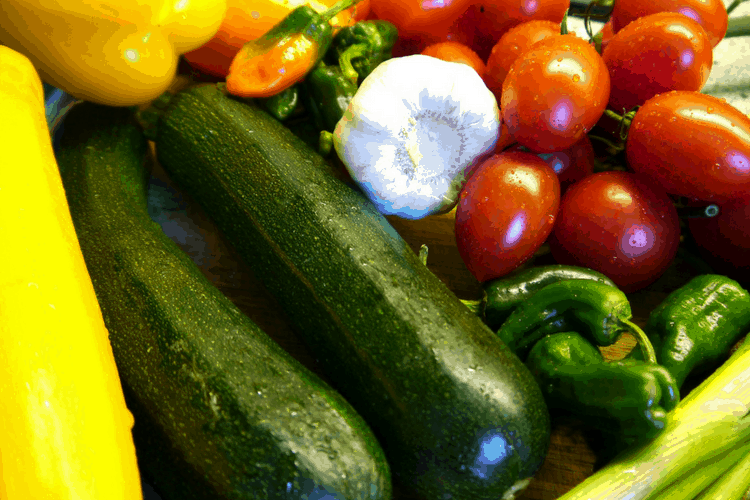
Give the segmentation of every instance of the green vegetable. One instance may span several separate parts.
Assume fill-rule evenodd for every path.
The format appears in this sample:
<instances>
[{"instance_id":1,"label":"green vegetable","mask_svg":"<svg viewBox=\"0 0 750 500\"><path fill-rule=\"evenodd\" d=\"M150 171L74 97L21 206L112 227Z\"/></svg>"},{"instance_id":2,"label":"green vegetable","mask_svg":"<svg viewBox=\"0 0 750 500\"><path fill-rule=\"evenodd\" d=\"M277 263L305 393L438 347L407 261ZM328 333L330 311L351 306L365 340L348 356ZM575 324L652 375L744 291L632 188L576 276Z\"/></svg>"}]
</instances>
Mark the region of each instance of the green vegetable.
<instances>
[{"instance_id":1,"label":"green vegetable","mask_svg":"<svg viewBox=\"0 0 750 500\"><path fill-rule=\"evenodd\" d=\"M392 498L389 469L380 446L364 421L339 394L281 349L204 277L196 265L167 237L147 213L148 172L143 165L148 145L138 126L130 123L129 110L84 104L77 105L66 119L58 160L76 230L109 334L129 408L135 417L134 437L141 467L165 500L307 499L328 497L376 500Z\"/></svg>"},{"instance_id":2,"label":"green vegetable","mask_svg":"<svg viewBox=\"0 0 750 500\"><path fill-rule=\"evenodd\" d=\"M599 281L587 280L569 280L556 282L543 287L513 311L497 332L500 339L513 351L523 358L537 341L547 335L572 327L586 336L598 346L607 346L616 342L622 332L628 329L637 336L642 349L647 352L646 359L653 362L655 358L650 341L639 327L630 321L632 315L629 301L624 293L617 288Z\"/></svg>"},{"instance_id":3,"label":"green vegetable","mask_svg":"<svg viewBox=\"0 0 750 500\"><path fill-rule=\"evenodd\" d=\"M299 101L299 89L298 85L294 85L268 98L257 98L263 108L276 119L280 121L286 121L297 109Z\"/></svg>"},{"instance_id":4,"label":"green vegetable","mask_svg":"<svg viewBox=\"0 0 750 500\"><path fill-rule=\"evenodd\" d=\"M357 85L344 76L339 66L328 66L321 62L308 75L305 81L306 101L307 107L311 113L318 129L332 132L340 119L357 90Z\"/></svg>"},{"instance_id":5,"label":"green vegetable","mask_svg":"<svg viewBox=\"0 0 750 500\"><path fill-rule=\"evenodd\" d=\"M596 473L557 500L601 500L615 498L633 500L693 500L698 495L709 492L712 485L721 484L734 487L734 492L740 492L744 487L733 484L735 468L746 465L750 449L750 342L746 342L717 370L700 385L688 394L667 416L665 429L651 441L628 449ZM744 489L750 486L745 475ZM740 499L742 494L728 498ZM716 500L715 496L700 497Z\"/></svg>"},{"instance_id":6,"label":"green vegetable","mask_svg":"<svg viewBox=\"0 0 750 500\"><path fill-rule=\"evenodd\" d=\"M682 287L674 291L650 314L645 330L654 347L658 362L671 371L680 387L691 372L711 366L727 355L730 349L750 328L750 294L735 281L725 276L710 274L697 276ZM632 355L637 359L641 354L636 352Z\"/></svg>"},{"instance_id":7,"label":"green vegetable","mask_svg":"<svg viewBox=\"0 0 750 500\"><path fill-rule=\"evenodd\" d=\"M383 20L359 21L351 26L342 28L334 37L332 45L326 54L326 59L329 65L339 65L344 75L355 84L359 84L382 62L391 58L391 50L397 41L398 33L396 28L392 23Z\"/></svg>"},{"instance_id":8,"label":"green vegetable","mask_svg":"<svg viewBox=\"0 0 750 500\"><path fill-rule=\"evenodd\" d=\"M474 314L467 310L441 281L426 268L404 240L361 193L337 179L333 167L263 111L228 98L213 86L194 87L175 95L159 123L156 144L160 162L177 184L201 205L282 306L286 316L337 387L372 427L404 489L431 499L496 499L524 487L543 461L549 443L550 421L542 395L529 371Z\"/></svg>"},{"instance_id":9,"label":"green vegetable","mask_svg":"<svg viewBox=\"0 0 750 500\"><path fill-rule=\"evenodd\" d=\"M576 279L598 281L612 286L616 286L611 280L602 274L587 268L565 265L548 265L527 268L503 278L492 280L484 284L484 298L480 301L464 301L464 303L483 317L486 324L493 330L499 329L514 309L527 300L535 293L545 286L556 282Z\"/></svg>"},{"instance_id":10,"label":"green vegetable","mask_svg":"<svg viewBox=\"0 0 750 500\"><path fill-rule=\"evenodd\" d=\"M616 433L623 439L651 439L663 429L666 419L666 413L674 408L679 401L679 390L670 372L660 365L634 360L606 362L597 348L576 332L561 332L540 339L531 350L526 360L527 365L541 387L549 408L576 415L588 426Z\"/></svg>"}]
</instances>

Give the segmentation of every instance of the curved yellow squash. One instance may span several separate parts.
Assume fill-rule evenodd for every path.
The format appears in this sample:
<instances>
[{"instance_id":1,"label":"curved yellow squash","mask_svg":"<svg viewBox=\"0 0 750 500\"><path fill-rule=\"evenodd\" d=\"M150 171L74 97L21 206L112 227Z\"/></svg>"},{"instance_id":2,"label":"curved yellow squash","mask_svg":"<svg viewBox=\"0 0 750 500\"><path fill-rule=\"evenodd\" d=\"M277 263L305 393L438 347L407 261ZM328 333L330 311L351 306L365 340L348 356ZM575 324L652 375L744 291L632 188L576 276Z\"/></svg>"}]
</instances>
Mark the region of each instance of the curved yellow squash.
<instances>
[{"instance_id":1,"label":"curved yellow squash","mask_svg":"<svg viewBox=\"0 0 750 500\"><path fill-rule=\"evenodd\" d=\"M162 94L174 79L179 56L202 45L214 36L226 13L226 0L1 0L0 5L0 42L30 58L44 81L64 90L76 97L106 105L125 106L147 103Z\"/></svg>"},{"instance_id":2,"label":"curved yellow squash","mask_svg":"<svg viewBox=\"0 0 750 500\"><path fill-rule=\"evenodd\" d=\"M55 160L45 118L43 92L39 76L27 58L6 47L0 46L0 241L0 500L135 500L143 498L131 431L134 419L126 407L107 332L78 243Z\"/></svg>"}]
</instances>

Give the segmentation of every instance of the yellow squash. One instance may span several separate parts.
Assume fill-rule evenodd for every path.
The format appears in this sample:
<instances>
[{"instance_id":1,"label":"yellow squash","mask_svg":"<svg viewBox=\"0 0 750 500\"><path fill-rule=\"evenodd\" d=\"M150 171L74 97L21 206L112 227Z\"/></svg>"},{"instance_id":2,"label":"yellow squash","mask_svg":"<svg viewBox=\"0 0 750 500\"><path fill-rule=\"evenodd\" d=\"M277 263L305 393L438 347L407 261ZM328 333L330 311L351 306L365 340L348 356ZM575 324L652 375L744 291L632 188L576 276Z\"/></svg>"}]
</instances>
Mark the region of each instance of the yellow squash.
<instances>
[{"instance_id":1,"label":"yellow squash","mask_svg":"<svg viewBox=\"0 0 750 500\"><path fill-rule=\"evenodd\" d=\"M78 243L51 144L45 117L42 85L36 70L25 56L0 45L0 217L0 500L135 500L143 498L131 431L134 419L126 407L107 332Z\"/></svg>"},{"instance_id":2,"label":"yellow squash","mask_svg":"<svg viewBox=\"0 0 750 500\"><path fill-rule=\"evenodd\" d=\"M0 5L0 43L29 57L44 81L62 89L76 97L108 105L123 106L142 104L154 99L167 89L175 75L179 56L200 46L212 38L220 26L226 11L226 0L1 0Z\"/></svg>"}]
</instances>

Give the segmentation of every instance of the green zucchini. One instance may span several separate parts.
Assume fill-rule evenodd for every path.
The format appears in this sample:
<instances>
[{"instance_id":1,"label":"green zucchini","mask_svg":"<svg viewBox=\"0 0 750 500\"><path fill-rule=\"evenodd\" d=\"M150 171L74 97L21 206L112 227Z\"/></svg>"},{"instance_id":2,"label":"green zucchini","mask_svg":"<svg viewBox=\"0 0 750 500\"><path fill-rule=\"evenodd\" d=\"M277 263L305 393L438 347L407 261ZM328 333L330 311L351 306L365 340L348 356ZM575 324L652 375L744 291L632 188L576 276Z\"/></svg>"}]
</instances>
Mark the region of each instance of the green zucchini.
<instances>
[{"instance_id":1,"label":"green zucchini","mask_svg":"<svg viewBox=\"0 0 750 500\"><path fill-rule=\"evenodd\" d=\"M57 157L76 231L111 340L128 405L135 417L134 436L141 469L165 500L318 499L322 498L384 500L391 498L390 471L384 455L370 428L338 393L284 351L202 275L198 267L162 231L147 212L148 171L143 166L148 144L129 111L85 103L75 106L66 119Z\"/></svg>"},{"instance_id":2,"label":"green zucchini","mask_svg":"<svg viewBox=\"0 0 750 500\"><path fill-rule=\"evenodd\" d=\"M260 109L232 99L214 85L192 87L174 95L158 121L155 133L158 159L173 180L203 208L277 299L287 316L336 387L373 428L402 487L427 499L497 499L526 485L546 456L550 431L549 415L540 390L529 371L511 351L434 276L362 193L339 180L330 165L283 126Z\"/></svg>"}]
</instances>

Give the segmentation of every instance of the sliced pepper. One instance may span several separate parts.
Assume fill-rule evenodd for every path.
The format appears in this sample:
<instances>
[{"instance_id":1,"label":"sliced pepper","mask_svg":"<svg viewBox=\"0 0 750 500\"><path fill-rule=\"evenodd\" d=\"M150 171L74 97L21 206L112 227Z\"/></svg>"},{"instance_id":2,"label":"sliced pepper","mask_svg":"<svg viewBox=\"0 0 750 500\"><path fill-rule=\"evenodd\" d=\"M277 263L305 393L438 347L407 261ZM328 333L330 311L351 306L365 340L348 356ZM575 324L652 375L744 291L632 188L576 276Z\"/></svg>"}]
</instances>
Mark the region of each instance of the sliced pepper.
<instances>
[{"instance_id":1,"label":"sliced pepper","mask_svg":"<svg viewBox=\"0 0 750 500\"><path fill-rule=\"evenodd\" d=\"M611 432L615 426L621 439L651 439L664 428L666 414L678 404L680 397L675 380L667 369L657 364L634 360L606 362L597 348L577 332L561 332L540 339L530 351L526 363L541 388L548 406L557 410L574 414L593 427Z\"/></svg>"},{"instance_id":2,"label":"sliced pepper","mask_svg":"<svg viewBox=\"0 0 750 500\"><path fill-rule=\"evenodd\" d=\"M0 4L0 43L26 55L36 67L44 81L67 92L77 98L114 106L126 106L144 104L156 98L166 90L174 79L180 54L201 46L216 33L226 12L226 0L147 0L136 2L124 2L120 0L71 0L48 2L41 0L3 0Z\"/></svg>"}]
</instances>

